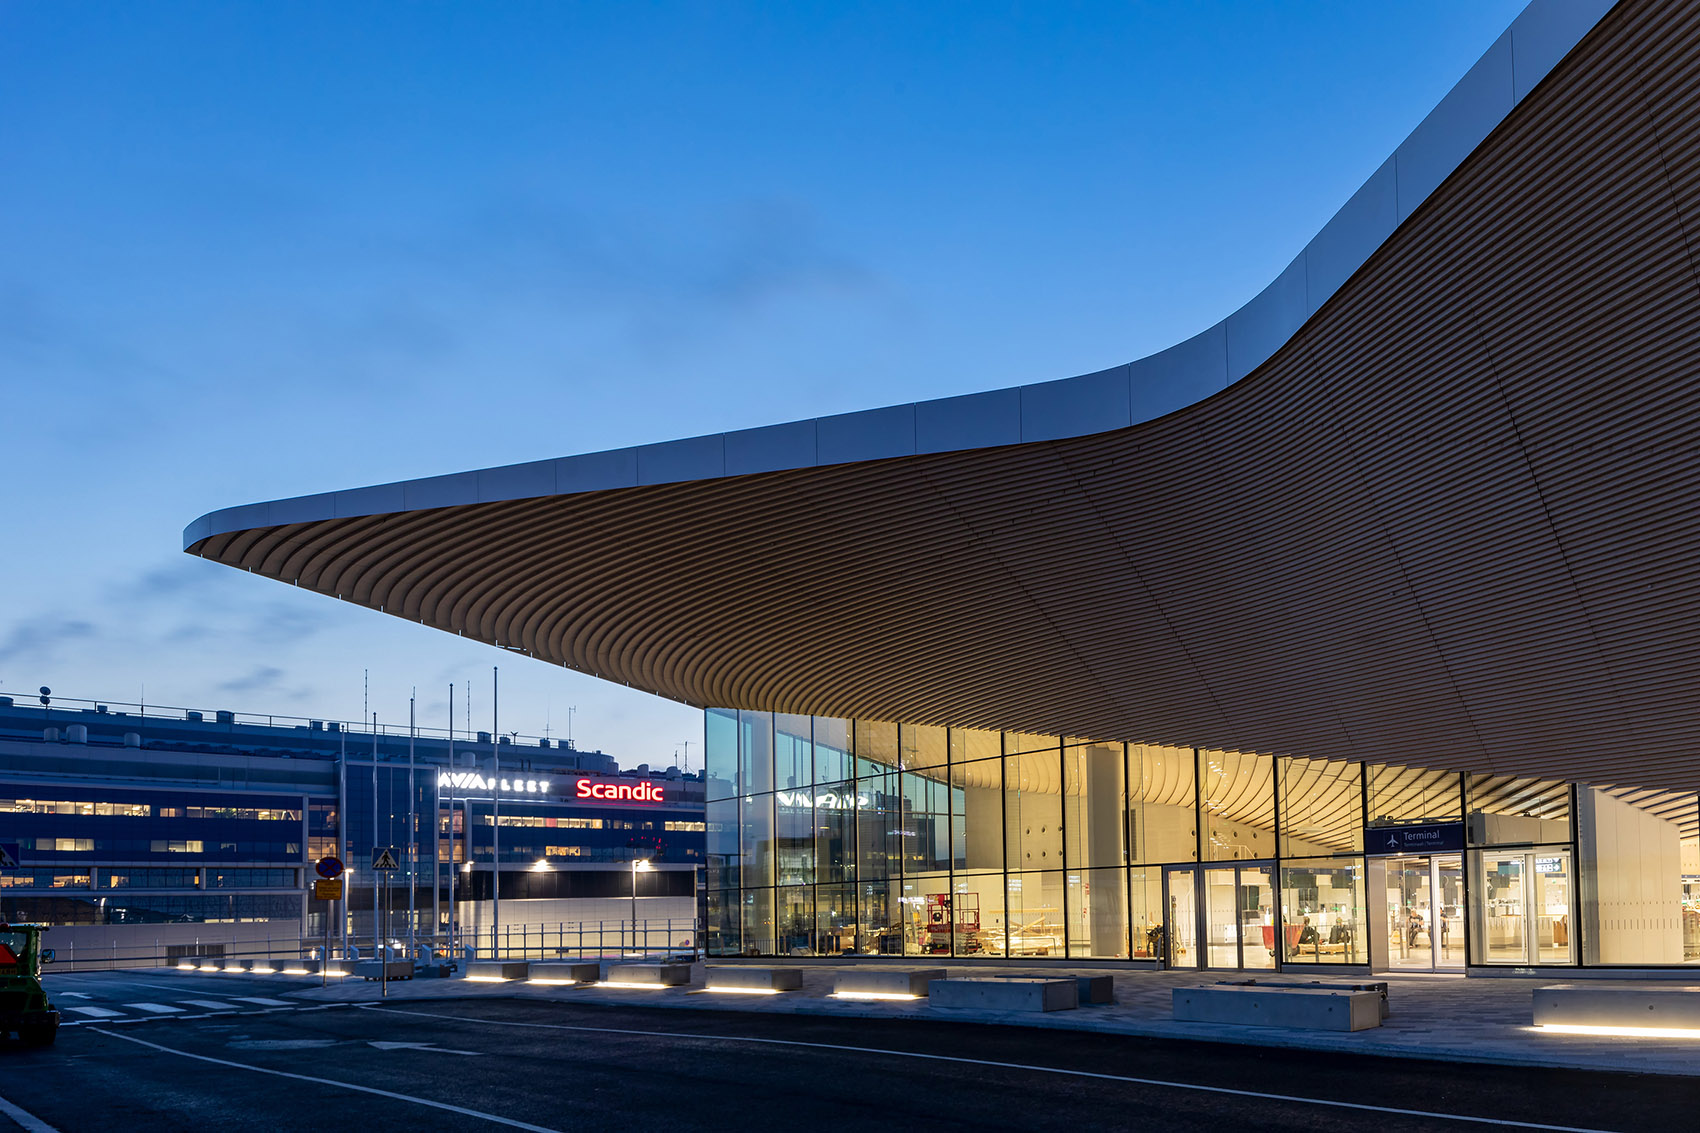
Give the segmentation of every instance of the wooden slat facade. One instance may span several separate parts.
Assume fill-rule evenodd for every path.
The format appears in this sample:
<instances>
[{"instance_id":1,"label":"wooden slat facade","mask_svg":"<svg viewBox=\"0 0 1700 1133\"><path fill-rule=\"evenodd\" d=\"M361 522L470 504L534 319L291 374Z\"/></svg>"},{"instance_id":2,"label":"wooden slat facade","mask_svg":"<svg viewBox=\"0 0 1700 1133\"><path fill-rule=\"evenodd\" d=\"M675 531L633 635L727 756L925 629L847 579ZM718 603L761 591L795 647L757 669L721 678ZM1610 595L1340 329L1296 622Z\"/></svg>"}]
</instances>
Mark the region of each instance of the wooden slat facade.
<instances>
[{"instance_id":1,"label":"wooden slat facade","mask_svg":"<svg viewBox=\"0 0 1700 1133\"><path fill-rule=\"evenodd\" d=\"M1632 0L1618 6L1276 356L1221 394L1151 423L1081 438L753 475L254 529L204 538L193 553L692 704L1010 730L1688 790L1700 789L1700 508L1700 22L1700 5Z\"/></svg>"}]
</instances>

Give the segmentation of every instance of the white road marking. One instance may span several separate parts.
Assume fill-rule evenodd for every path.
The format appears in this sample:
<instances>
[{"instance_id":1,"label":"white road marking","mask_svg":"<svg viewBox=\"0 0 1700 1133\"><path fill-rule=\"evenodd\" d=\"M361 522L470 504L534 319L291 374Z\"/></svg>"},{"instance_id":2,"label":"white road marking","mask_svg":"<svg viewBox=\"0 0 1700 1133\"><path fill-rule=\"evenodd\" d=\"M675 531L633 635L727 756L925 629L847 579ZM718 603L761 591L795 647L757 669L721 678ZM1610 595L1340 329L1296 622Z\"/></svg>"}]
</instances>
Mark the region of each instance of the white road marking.
<instances>
[{"instance_id":1,"label":"white road marking","mask_svg":"<svg viewBox=\"0 0 1700 1133\"><path fill-rule=\"evenodd\" d=\"M161 1014L173 1014L182 1013L182 1008L170 1005L147 1002L139 1002L124 1005L132 1009L143 1010Z\"/></svg>"},{"instance_id":2,"label":"white road marking","mask_svg":"<svg viewBox=\"0 0 1700 1133\"><path fill-rule=\"evenodd\" d=\"M214 1010L240 1010L235 1004L221 1001L194 999L181 1001L187 1004Z\"/></svg>"},{"instance_id":3,"label":"white road marking","mask_svg":"<svg viewBox=\"0 0 1700 1133\"><path fill-rule=\"evenodd\" d=\"M99 1018L114 1017L121 1015L121 1012L99 1007L91 1007L74 1006L66 1008L67 1010Z\"/></svg>"},{"instance_id":4,"label":"white road marking","mask_svg":"<svg viewBox=\"0 0 1700 1133\"><path fill-rule=\"evenodd\" d=\"M70 992L62 992L61 995L67 998L87 999L92 998L91 994Z\"/></svg>"},{"instance_id":5,"label":"white road marking","mask_svg":"<svg viewBox=\"0 0 1700 1133\"><path fill-rule=\"evenodd\" d=\"M1064 1068L916 1052L794 1040L535 1023L429 1013L361 1004L360 1009L468 1023L592 1033L687 1039L711 1043L733 1042L830 1050L1052 1074L1298 1104L1456 1122L1567 1133L1611 1133L1604 1130L1401 1108L1112 1074Z\"/></svg>"},{"instance_id":6,"label":"white road marking","mask_svg":"<svg viewBox=\"0 0 1700 1133\"><path fill-rule=\"evenodd\" d=\"M381 1051L412 1050L470 1056L481 1056L480 1052L457 1050L438 1047L430 1043L417 1042L369 1041L369 1045Z\"/></svg>"},{"instance_id":7,"label":"white road marking","mask_svg":"<svg viewBox=\"0 0 1700 1133\"><path fill-rule=\"evenodd\" d=\"M251 1003L263 1006L274 1007L283 1007L294 1006L290 1002L264 997L232 997L240 1002Z\"/></svg>"},{"instance_id":8,"label":"white road marking","mask_svg":"<svg viewBox=\"0 0 1700 1133\"><path fill-rule=\"evenodd\" d=\"M316 1077L207 1056L167 1047L123 1034L94 1028L96 1033L137 1044L158 1051L212 1064L353 1091L417 1104L536 1133L560 1133L555 1130L488 1113L433 1100L332 1079ZM58 1133L44 1128L36 1133Z\"/></svg>"},{"instance_id":9,"label":"white road marking","mask_svg":"<svg viewBox=\"0 0 1700 1133\"><path fill-rule=\"evenodd\" d=\"M56 1128L44 1122L4 1099L0 1097L0 1113L11 1119L29 1133L61 1133Z\"/></svg>"}]
</instances>

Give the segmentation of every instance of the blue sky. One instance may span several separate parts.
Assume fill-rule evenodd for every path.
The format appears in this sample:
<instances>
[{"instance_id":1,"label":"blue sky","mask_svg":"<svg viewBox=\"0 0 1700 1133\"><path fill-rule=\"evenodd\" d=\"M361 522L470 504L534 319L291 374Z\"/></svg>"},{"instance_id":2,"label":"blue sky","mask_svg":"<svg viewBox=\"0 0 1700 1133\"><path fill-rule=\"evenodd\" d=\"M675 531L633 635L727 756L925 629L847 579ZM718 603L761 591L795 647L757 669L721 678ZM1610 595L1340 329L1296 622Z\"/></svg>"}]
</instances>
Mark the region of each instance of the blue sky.
<instances>
[{"instance_id":1,"label":"blue sky","mask_svg":"<svg viewBox=\"0 0 1700 1133\"><path fill-rule=\"evenodd\" d=\"M448 682L474 682L475 726L489 728L489 666L502 664L502 729L561 736L572 704L578 744L661 765L701 729L696 711L181 555L180 529L200 513L233 504L612 447L1067 376L1131 360L1209 326L1268 283L1512 20L1520 0L962 4L391 3L80 3L0 1L0 464L7 500L0 535L0 695L48 684L66 695L281 714L358 718L366 669L376 711L403 721L415 686L423 722L443 723Z\"/></svg>"}]
</instances>

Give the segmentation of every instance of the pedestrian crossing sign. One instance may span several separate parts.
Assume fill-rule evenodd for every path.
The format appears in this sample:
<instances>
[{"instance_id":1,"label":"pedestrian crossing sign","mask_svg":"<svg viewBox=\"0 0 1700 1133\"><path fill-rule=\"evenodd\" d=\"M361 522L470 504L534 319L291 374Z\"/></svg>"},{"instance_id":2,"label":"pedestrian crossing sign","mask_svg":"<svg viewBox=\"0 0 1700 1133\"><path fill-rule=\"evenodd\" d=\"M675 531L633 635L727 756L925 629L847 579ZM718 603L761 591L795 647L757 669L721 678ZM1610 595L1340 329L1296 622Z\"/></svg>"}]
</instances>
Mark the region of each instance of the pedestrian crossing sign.
<instances>
[{"instance_id":1,"label":"pedestrian crossing sign","mask_svg":"<svg viewBox=\"0 0 1700 1133\"><path fill-rule=\"evenodd\" d=\"M395 871L399 869L393 848L379 848L374 850L372 869L376 871Z\"/></svg>"},{"instance_id":2,"label":"pedestrian crossing sign","mask_svg":"<svg viewBox=\"0 0 1700 1133\"><path fill-rule=\"evenodd\" d=\"M19 868L19 844L0 843L0 870L13 870Z\"/></svg>"}]
</instances>

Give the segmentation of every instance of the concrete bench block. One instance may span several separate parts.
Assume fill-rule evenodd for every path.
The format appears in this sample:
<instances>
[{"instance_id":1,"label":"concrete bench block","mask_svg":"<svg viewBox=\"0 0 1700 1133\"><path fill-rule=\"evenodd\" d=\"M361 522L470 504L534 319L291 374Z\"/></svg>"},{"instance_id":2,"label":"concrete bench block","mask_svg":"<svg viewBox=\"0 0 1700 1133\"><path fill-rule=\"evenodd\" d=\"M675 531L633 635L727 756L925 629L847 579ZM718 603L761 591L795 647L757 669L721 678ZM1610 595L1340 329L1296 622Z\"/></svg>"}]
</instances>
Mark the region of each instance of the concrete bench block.
<instances>
[{"instance_id":1,"label":"concrete bench block","mask_svg":"<svg viewBox=\"0 0 1700 1133\"><path fill-rule=\"evenodd\" d=\"M1285 988L1307 988L1334 991L1374 991L1380 996L1380 1016L1384 1021L1390 1014L1387 982L1305 981L1286 981L1254 979L1239 981L1219 981L1219 986L1245 986L1280 989Z\"/></svg>"},{"instance_id":2,"label":"concrete bench block","mask_svg":"<svg viewBox=\"0 0 1700 1133\"><path fill-rule=\"evenodd\" d=\"M606 982L618 984L640 984L645 986L664 987L684 986L690 982L692 965L688 964L617 964L610 967Z\"/></svg>"},{"instance_id":3,"label":"concrete bench block","mask_svg":"<svg viewBox=\"0 0 1700 1133\"><path fill-rule=\"evenodd\" d=\"M796 991L802 988L802 970L797 968L740 966L719 966L705 969L705 984L709 990L723 989L773 991Z\"/></svg>"},{"instance_id":4,"label":"concrete bench block","mask_svg":"<svg viewBox=\"0 0 1700 1133\"><path fill-rule=\"evenodd\" d=\"M1533 1023L1537 1026L1574 1026L1700 1029L1700 986L1657 987L1653 986L1619 987L1572 984L1536 988L1533 992Z\"/></svg>"},{"instance_id":5,"label":"concrete bench block","mask_svg":"<svg viewBox=\"0 0 1700 1133\"><path fill-rule=\"evenodd\" d=\"M1075 1009L1079 1002L1079 987L1075 978L986 977L981 978L938 979L929 983L930 1006L945 1008L974 1008L986 1010L1044 1012Z\"/></svg>"},{"instance_id":6,"label":"concrete bench block","mask_svg":"<svg viewBox=\"0 0 1700 1133\"><path fill-rule=\"evenodd\" d=\"M1173 1019L1180 1021L1341 1031L1355 1031L1381 1026L1380 995L1373 991L1334 991L1315 988L1271 988L1260 986L1213 985L1172 990Z\"/></svg>"},{"instance_id":7,"label":"concrete bench block","mask_svg":"<svg viewBox=\"0 0 1700 1133\"><path fill-rule=\"evenodd\" d=\"M601 977L601 965L597 962L564 962L531 962L529 976L533 981L548 981L564 983L588 984L598 982Z\"/></svg>"},{"instance_id":8,"label":"concrete bench block","mask_svg":"<svg viewBox=\"0 0 1700 1133\"><path fill-rule=\"evenodd\" d=\"M411 960L395 960L387 961L369 960L354 963L351 968L353 976L373 981L384 979L391 980L407 980L413 978L414 966Z\"/></svg>"},{"instance_id":9,"label":"concrete bench block","mask_svg":"<svg viewBox=\"0 0 1700 1133\"><path fill-rule=\"evenodd\" d=\"M524 980L529 977L531 964L527 961L512 961L484 960L468 962L466 974L467 978L477 980Z\"/></svg>"},{"instance_id":10,"label":"concrete bench block","mask_svg":"<svg viewBox=\"0 0 1700 1133\"><path fill-rule=\"evenodd\" d=\"M946 972L943 968L909 969L869 966L837 973L834 978L833 995L902 995L918 997L928 997L930 982L946 978Z\"/></svg>"},{"instance_id":11,"label":"concrete bench block","mask_svg":"<svg viewBox=\"0 0 1700 1133\"><path fill-rule=\"evenodd\" d=\"M1077 985L1079 1004L1109 1004L1114 1002L1114 977L1109 975L1081 976L1042 975L1035 973L1001 975L992 978L1017 979L1074 979Z\"/></svg>"}]
</instances>

